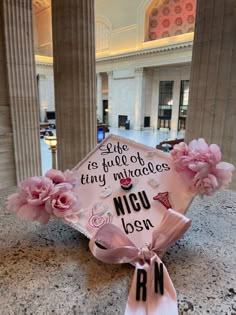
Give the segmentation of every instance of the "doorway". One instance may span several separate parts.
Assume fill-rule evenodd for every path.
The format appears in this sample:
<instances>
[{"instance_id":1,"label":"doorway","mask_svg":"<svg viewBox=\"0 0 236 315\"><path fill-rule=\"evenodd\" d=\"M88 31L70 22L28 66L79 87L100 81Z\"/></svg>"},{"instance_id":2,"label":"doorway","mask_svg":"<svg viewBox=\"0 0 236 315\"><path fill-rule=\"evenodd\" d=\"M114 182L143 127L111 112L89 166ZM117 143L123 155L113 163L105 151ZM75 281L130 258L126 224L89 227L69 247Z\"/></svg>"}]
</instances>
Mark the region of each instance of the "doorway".
<instances>
[{"instance_id":1,"label":"doorway","mask_svg":"<svg viewBox=\"0 0 236 315\"><path fill-rule=\"evenodd\" d=\"M108 125L108 100L103 100L103 122Z\"/></svg>"},{"instance_id":2,"label":"doorway","mask_svg":"<svg viewBox=\"0 0 236 315\"><path fill-rule=\"evenodd\" d=\"M128 118L128 116L124 115L119 115L118 118L118 125L119 129L121 126L122 128L125 127L125 124Z\"/></svg>"}]
</instances>

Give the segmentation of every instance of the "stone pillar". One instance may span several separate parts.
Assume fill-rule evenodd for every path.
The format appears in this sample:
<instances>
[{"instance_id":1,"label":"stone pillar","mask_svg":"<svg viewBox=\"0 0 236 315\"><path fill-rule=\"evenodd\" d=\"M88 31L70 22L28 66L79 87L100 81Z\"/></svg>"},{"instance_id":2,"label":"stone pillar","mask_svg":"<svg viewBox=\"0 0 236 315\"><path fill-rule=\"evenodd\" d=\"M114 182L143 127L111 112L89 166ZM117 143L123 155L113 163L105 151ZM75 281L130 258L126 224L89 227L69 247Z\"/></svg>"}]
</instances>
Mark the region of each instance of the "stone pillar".
<instances>
[{"instance_id":1,"label":"stone pillar","mask_svg":"<svg viewBox=\"0 0 236 315\"><path fill-rule=\"evenodd\" d=\"M159 97L159 87L160 83L159 74L159 70L155 70L154 68L153 75L152 94L152 101L151 120L151 125L155 131L158 127L158 115Z\"/></svg>"},{"instance_id":2,"label":"stone pillar","mask_svg":"<svg viewBox=\"0 0 236 315\"><path fill-rule=\"evenodd\" d=\"M33 42L32 1L28 0L1 0L0 5L0 61L1 65L0 86L0 188L15 184L19 182L27 177L41 174L40 146L39 125L39 111L37 99L36 79Z\"/></svg>"},{"instance_id":3,"label":"stone pillar","mask_svg":"<svg viewBox=\"0 0 236 315\"><path fill-rule=\"evenodd\" d=\"M236 0L197 0L197 8L195 32L190 83L190 98L187 118L186 141L201 137L205 138L207 142L216 143L222 148L223 155L223 159L236 165L236 71ZM234 182L232 187L236 188L236 176L234 176Z\"/></svg>"},{"instance_id":4,"label":"stone pillar","mask_svg":"<svg viewBox=\"0 0 236 315\"><path fill-rule=\"evenodd\" d=\"M99 120L99 121L103 122L103 108L102 91L102 75L99 73L97 73L97 86L96 84L97 88L97 117Z\"/></svg>"},{"instance_id":5,"label":"stone pillar","mask_svg":"<svg viewBox=\"0 0 236 315\"><path fill-rule=\"evenodd\" d=\"M172 114L171 119L171 128L172 134L173 136L177 136L178 128L179 110L180 92L180 87L181 83L180 79L180 75L179 74L175 80L174 79L173 96Z\"/></svg>"},{"instance_id":6,"label":"stone pillar","mask_svg":"<svg viewBox=\"0 0 236 315\"><path fill-rule=\"evenodd\" d=\"M52 0L52 19L53 41L54 67L55 103L58 146L58 168L62 170L74 168L96 145L96 133L97 129L96 114L96 83L95 60L95 41L94 26L95 22L94 15L94 0Z\"/></svg>"},{"instance_id":7,"label":"stone pillar","mask_svg":"<svg viewBox=\"0 0 236 315\"><path fill-rule=\"evenodd\" d=\"M135 97L134 116L134 129L137 130L142 130L144 125L144 113L143 94L143 68L138 68L136 69L135 70L135 78L136 92Z\"/></svg>"},{"instance_id":8,"label":"stone pillar","mask_svg":"<svg viewBox=\"0 0 236 315\"><path fill-rule=\"evenodd\" d=\"M118 118L115 123L114 110L112 110L112 98L113 76L113 71L111 71L107 73L108 77L108 125L112 127L117 127L118 125Z\"/></svg>"}]
</instances>

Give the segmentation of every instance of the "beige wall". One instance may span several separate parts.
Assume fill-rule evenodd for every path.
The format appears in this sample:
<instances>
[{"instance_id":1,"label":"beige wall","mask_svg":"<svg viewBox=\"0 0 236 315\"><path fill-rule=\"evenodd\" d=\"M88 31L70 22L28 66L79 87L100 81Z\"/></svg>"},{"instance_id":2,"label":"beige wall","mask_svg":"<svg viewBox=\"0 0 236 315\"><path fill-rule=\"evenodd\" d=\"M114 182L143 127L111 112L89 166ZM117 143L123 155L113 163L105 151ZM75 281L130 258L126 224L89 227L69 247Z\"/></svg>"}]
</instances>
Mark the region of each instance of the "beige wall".
<instances>
[{"instance_id":1,"label":"beige wall","mask_svg":"<svg viewBox=\"0 0 236 315\"><path fill-rule=\"evenodd\" d=\"M41 55L48 56L52 56L52 37L51 16L51 7L50 7L37 14L34 14L34 34L35 50L36 54Z\"/></svg>"},{"instance_id":2,"label":"beige wall","mask_svg":"<svg viewBox=\"0 0 236 315\"><path fill-rule=\"evenodd\" d=\"M110 19L112 21L112 25L114 30L129 26L137 23L137 10L143 1L144 0L118 0L120 1L114 0L96 0L95 3L96 4L95 9L96 15L103 15Z\"/></svg>"},{"instance_id":3,"label":"beige wall","mask_svg":"<svg viewBox=\"0 0 236 315\"><path fill-rule=\"evenodd\" d=\"M144 94L144 116L151 116L152 104L152 97L153 91L152 91L155 86L153 88L153 68L148 68L144 70L144 80L143 84Z\"/></svg>"},{"instance_id":4,"label":"beige wall","mask_svg":"<svg viewBox=\"0 0 236 315\"><path fill-rule=\"evenodd\" d=\"M135 93L135 82L134 78L135 76L133 70L119 70L113 72L112 82L111 87L109 92L112 100L110 105L109 103L110 117L109 124L113 127L118 127L118 115L127 115L131 122L131 129L133 126L134 115Z\"/></svg>"},{"instance_id":5,"label":"beige wall","mask_svg":"<svg viewBox=\"0 0 236 315\"><path fill-rule=\"evenodd\" d=\"M36 67L38 95L40 117L40 121L43 122L45 118L45 107L47 111L55 111L54 87L53 72L53 68L51 64L48 65L44 64L37 64Z\"/></svg>"}]
</instances>

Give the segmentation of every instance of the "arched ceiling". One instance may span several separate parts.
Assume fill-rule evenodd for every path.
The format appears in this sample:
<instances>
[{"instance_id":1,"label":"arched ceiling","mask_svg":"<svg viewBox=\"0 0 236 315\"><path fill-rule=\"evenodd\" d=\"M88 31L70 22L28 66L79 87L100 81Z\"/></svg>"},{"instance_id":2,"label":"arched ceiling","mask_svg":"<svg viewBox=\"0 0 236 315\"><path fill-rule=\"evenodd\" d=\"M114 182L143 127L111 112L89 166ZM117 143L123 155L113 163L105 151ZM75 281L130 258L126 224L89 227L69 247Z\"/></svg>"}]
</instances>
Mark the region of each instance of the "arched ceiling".
<instances>
[{"instance_id":1,"label":"arched ceiling","mask_svg":"<svg viewBox=\"0 0 236 315\"><path fill-rule=\"evenodd\" d=\"M34 13L37 14L38 14L46 9L51 6L51 0L32 0L33 8Z\"/></svg>"}]
</instances>

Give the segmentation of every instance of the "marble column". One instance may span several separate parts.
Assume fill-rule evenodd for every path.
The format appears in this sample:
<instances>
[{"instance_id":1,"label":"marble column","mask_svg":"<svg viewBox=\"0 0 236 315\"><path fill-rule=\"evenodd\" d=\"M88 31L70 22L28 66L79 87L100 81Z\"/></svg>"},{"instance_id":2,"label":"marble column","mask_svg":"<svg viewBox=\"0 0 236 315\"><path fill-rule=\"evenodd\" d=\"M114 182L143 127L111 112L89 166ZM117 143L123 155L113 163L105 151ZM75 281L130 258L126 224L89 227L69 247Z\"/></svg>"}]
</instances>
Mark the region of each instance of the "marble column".
<instances>
[{"instance_id":1,"label":"marble column","mask_svg":"<svg viewBox=\"0 0 236 315\"><path fill-rule=\"evenodd\" d=\"M113 71L111 71L107 73L108 77L108 125L112 127L118 127L118 119L115 120L115 118L117 118L114 114L114 109L112 109L112 97L113 79Z\"/></svg>"},{"instance_id":2,"label":"marble column","mask_svg":"<svg viewBox=\"0 0 236 315\"><path fill-rule=\"evenodd\" d=\"M172 109L171 124L171 128L172 134L175 138L177 136L178 128L179 110L180 92L180 88L181 82L179 72L174 81L173 92L173 102Z\"/></svg>"},{"instance_id":3,"label":"marble column","mask_svg":"<svg viewBox=\"0 0 236 315\"><path fill-rule=\"evenodd\" d=\"M96 116L96 80L95 63L94 4L94 0L52 0L52 19L53 41L54 67L55 100L58 148L58 168L62 170L74 168L96 145L96 133L97 129Z\"/></svg>"},{"instance_id":4,"label":"marble column","mask_svg":"<svg viewBox=\"0 0 236 315\"><path fill-rule=\"evenodd\" d=\"M216 143L222 148L223 155L223 159L236 165L236 88L236 0L197 0L197 7L195 35L193 48L192 67L191 71L189 104L186 133L186 141L201 137L205 138L207 142ZM232 187L236 188L236 176L234 176L234 181Z\"/></svg>"},{"instance_id":5,"label":"marble column","mask_svg":"<svg viewBox=\"0 0 236 315\"><path fill-rule=\"evenodd\" d=\"M134 129L137 130L142 130L144 125L144 114L143 89L143 68L138 68L136 69L135 70L135 79L136 93L135 97L134 116Z\"/></svg>"},{"instance_id":6,"label":"marble column","mask_svg":"<svg viewBox=\"0 0 236 315\"><path fill-rule=\"evenodd\" d=\"M101 73L97 73L96 78L97 76L97 83L96 88L97 86L97 96L96 100L97 108L97 117L101 123L102 121L103 123L103 108L102 91L102 77Z\"/></svg>"},{"instance_id":7,"label":"marble column","mask_svg":"<svg viewBox=\"0 0 236 315\"><path fill-rule=\"evenodd\" d=\"M35 66L33 41L32 4L32 0L2 0L0 3L0 61L1 65L0 88L0 188L18 183L27 177L41 174L40 144L39 129L39 111L37 97Z\"/></svg>"},{"instance_id":8,"label":"marble column","mask_svg":"<svg viewBox=\"0 0 236 315\"><path fill-rule=\"evenodd\" d=\"M151 109L152 107L151 114L151 125L155 131L158 127L158 115L159 97L159 84L160 86L159 70L154 69L153 71L153 75L152 92L152 102Z\"/></svg>"}]
</instances>

